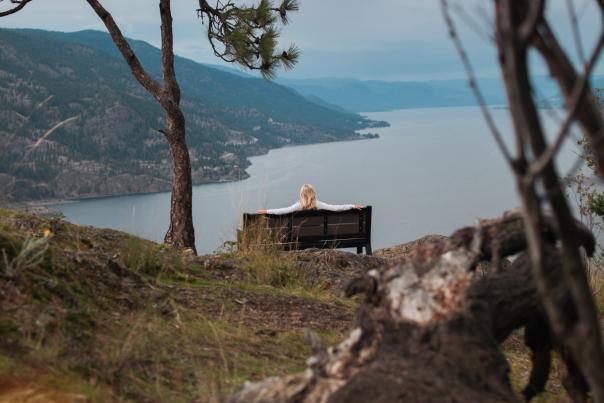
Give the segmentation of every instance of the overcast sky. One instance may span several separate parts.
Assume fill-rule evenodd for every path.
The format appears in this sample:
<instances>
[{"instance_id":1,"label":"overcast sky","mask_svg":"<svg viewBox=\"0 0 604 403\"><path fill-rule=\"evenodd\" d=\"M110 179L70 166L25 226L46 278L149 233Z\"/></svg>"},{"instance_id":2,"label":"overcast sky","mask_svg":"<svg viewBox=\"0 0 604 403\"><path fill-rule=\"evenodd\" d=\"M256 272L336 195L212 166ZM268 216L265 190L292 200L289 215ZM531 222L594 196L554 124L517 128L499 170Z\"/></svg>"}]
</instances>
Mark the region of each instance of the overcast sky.
<instances>
[{"instance_id":1,"label":"overcast sky","mask_svg":"<svg viewBox=\"0 0 604 403\"><path fill-rule=\"evenodd\" d=\"M301 10L291 15L291 24L284 28L281 39L284 47L294 41L302 51L301 61L294 71L279 73L286 78L335 77L393 80L424 80L460 78L464 77L459 60L446 33L438 0L300 0ZM84 29L105 30L103 25L84 0L35 0L20 13L0 19L0 27L35 28L63 31L76 31ZM158 0L103 0L103 4L112 14L126 35L158 45L160 41ZM205 29L195 12L197 0L172 0L175 29L175 50L177 54L205 63L219 63L212 54L204 35ZM493 47L484 34L476 34L467 22L458 18L459 27L479 76L493 77L498 73ZM582 36L586 49L592 45L600 24L593 0L574 0L579 16ZM548 14L560 37L568 47L573 44L565 0L548 0ZM490 0L458 0L453 2L462 6L470 18L485 32L492 30ZM603 73L601 65L596 72Z\"/></svg>"}]
</instances>

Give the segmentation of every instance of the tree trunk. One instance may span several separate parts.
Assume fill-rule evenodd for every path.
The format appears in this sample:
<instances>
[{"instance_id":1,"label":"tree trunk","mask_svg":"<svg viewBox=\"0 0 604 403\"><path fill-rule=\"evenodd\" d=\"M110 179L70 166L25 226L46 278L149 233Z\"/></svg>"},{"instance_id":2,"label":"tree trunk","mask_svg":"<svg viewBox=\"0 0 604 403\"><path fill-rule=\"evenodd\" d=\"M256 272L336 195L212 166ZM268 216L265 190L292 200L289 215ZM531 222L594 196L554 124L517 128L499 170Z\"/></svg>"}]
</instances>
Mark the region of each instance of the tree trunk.
<instances>
[{"instance_id":1,"label":"tree trunk","mask_svg":"<svg viewBox=\"0 0 604 403\"><path fill-rule=\"evenodd\" d=\"M533 353L533 369L524 395L529 398L541 392L549 374L552 348L563 349L564 345L551 338L540 298L535 285L530 256L525 252L526 241L522 217L518 214L482 223L479 227L459 230L439 246L419 247L414 256L392 266L370 271L363 277L352 281L347 288L347 295L362 293L366 295L366 300L359 310L355 327L343 342L326 350L319 350L307 361L308 369L301 373L248 384L230 398L230 402L380 402L519 402L508 379L509 367L498 345L515 330L525 326L525 341ZM546 241L543 265L548 269L548 282L553 283L552 296L563 307L570 296L568 289L560 280L562 273L560 253L552 236L555 231L546 217L542 230ZM478 263L489 259L497 260L520 253L508 268L488 268L485 273L477 269ZM594 244L593 236L583 227L578 227L577 238L592 252Z\"/></svg>"},{"instance_id":2,"label":"tree trunk","mask_svg":"<svg viewBox=\"0 0 604 403\"><path fill-rule=\"evenodd\" d=\"M165 237L165 243L177 249L191 248L196 254L194 229L192 215L192 180L190 159L185 137L185 120L184 116L180 110L170 112L167 112L167 125L166 138L169 144L172 161L172 185L170 219L170 225Z\"/></svg>"},{"instance_id":3,"label":"tree trunk","mask_svg":"<svg viewBox=\"0 0 604 403\"><path fill-rule=\"evenodd\" d=\"M172 27L171 0L160 0L159 9L161 19L162 49L162 66L163 86L146 71L111 15L101 4L98 0L86 0L104 23L114 42L137 81L154 97L166 112L167 126L166 130L160 130L165 136L170 147L173 169L170 220L170 226L165 237L165 243L177 249L191 249L196 253L194 232L192 216L192 183L190 159L185 137L185 119L180 106L180 90L176 77L174 66L173 37Z\"/></svg>"}]
</instances>

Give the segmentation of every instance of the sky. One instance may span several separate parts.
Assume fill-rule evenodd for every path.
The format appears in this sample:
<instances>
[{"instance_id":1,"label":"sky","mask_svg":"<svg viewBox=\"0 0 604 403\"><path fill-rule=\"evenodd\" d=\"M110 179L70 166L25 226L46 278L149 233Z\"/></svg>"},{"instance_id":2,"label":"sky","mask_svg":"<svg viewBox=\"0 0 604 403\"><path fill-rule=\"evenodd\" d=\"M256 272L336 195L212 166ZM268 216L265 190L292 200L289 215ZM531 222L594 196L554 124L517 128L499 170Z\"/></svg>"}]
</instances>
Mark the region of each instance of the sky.
<instances>
[{"instance_id":1,"label":"sky","mask_svg":"<svg viewBox=\"0 0 604 403\"><path fill-rule=\"evenodd\" d=\"M446 30L438 0L300 0L300 11L292 14L290 24L282 29L281 43L285 49L293 42L302 50L301 60L293 71L278 73L281 78L308 78L331 77L388 80L431 80L464 78L465 74ZM103 25L84 0L35 0L19 13L0 19L0 27L15 28L36 28L68 32L86 29L105 30ZM464 12L455 14L458 27L479 77L495 77L499 74L494 47L487 35L493 30L491 2L487 0L449 0ZM205 28L195 12L197 0L172 0L172 8L174 21L175 53L203 63L216 64L221 62L213 56L205 35ZM157 46L160 42L158 0L100 0L111 13L127 37L144 40ZM583 44L588 54L601 24L594 0L572 0L577 11ZM549 0L547 6L549 20L563 43L576 54L567 8L567 0ZM545 68L535 59L534 66L536 74L545 74ZM604 69L601 62L596 69L597 74L604 74ZM247 0L247 5L258 0Z\"/></svg>"}]
</instances>

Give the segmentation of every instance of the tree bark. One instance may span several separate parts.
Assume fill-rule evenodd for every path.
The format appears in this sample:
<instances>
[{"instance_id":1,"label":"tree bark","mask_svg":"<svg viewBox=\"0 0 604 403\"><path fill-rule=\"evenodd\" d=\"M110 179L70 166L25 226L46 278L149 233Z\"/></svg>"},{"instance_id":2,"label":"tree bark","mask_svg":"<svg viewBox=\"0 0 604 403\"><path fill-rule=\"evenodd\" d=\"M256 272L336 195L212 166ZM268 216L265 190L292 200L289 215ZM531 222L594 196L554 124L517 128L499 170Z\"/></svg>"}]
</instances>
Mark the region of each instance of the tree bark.
<instances>
[{"instance_id":1,"label":"tree bark","mask_svg":"<svg viewBox=\"0 0 604 403\"><path fill-rule=\"evenodd\" d=\"M531 397L541 392L549 373L552 347L563 348L559 341L552 339L547 326L542 304L533 277L532 259L523 249L526 245L525 231L518 231L523 221L521 215L516 214L475 227L466 228L456 232L438 248L431 246L399 264L370 271L366 276L352 281L347 289L347 294L364 293L367 299L359 310L355 327L341 344L319 352L308 360L308 368L305 372L266 380L258 383L248 383L229 399L231 403L255 401L270 402L500 402L519 402L509 382L507 362L498 345L515 330L526 326L527 344L533 351L533 370L524 395ZM555 246L557 240L544 236L552 241L545 245L544 265L547 269L547 281L554 286L551 294L558 305L568 307L569 291L560 280L562 273L560 252ZM501 258L520 253L510 267L498 270L488 269L484 275L476 269L477 264L495 256ZM552 235L554 229L544 220L543 231ZM593 237L587 236L586 242L593 245ZM581 228L583 235L589 232Z\"/></svg>"},{"instance_id":2,"label":"tree bark","mask_svg":"<svg viewBox=\"0 0 604 403\"><path fill-rule=\"evenodd\" d=\"M192 215L192 179L190 159L185 134L185 119L180 107L181 94L174 67L173 36L173 25L170 4L171 0L161 0L159 5L161 21L162 47L162 70L164 86L163 106L166 111L167 127L165 134L170 147L173 170L170 219L170 225L165 237L165 243L177 249L183 249L188 248L196 252L194 229Z\"/></svg>"},{"instance_id":3,"label":"tree bark","mask_svg":"<svg viewBox=\"0 0 604 403\"><path fill-rule=\"evenodd\" d=\"M156 80L148 74L126 39L110 13L106 10L98 0L86 0L104 24L112 39L125 61L128 65L133 75L142 86L163 106L162 101L162 88Z\"/></svg>"},{"instance_id":4,"label":"tree bark","mask_svg":"<svg viewBox=\"0 0 604 403\"><path fill-rule=\"evenodd\" d=\"M192 181L190 159L188 150L185 139L185 119L183 114L179 110L167 114L167 128L166 137L170 147L170 151L172 159L172 185L170 219L170 226L165 237L165 243L170 245L177 249L191 248L195 252L195 239L193 222L192 217Z\"/></svg>"}]
</instances>

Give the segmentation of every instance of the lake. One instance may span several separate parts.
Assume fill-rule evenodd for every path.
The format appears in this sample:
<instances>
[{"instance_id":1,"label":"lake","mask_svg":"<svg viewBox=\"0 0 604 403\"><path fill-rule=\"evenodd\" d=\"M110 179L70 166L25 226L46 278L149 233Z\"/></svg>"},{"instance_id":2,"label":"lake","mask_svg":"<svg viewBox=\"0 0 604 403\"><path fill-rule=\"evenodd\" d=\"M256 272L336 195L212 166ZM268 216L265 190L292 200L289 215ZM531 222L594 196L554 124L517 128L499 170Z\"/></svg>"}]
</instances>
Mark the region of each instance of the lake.
<instances>
[{"instance_id":1,"label":"lake","mask_svg":"<svg viewBox=\"0 0 604 403\"><path fill-rule=\"evenodd\" d=\"M198 253L211 253L226 240L233 240L243 212L252 212L260 208L286 207L296 201L299 187L306 182L314 185L320 200L333 204L356 203L373 206L373 224L372 243L374 249L407 242L428 234L449 234L460 227L474 224L477 219L497 216L519 204L512 175L486 126L478 107L458 107L404 110L363 114L373 119L389 121L391 127L369 130L381 134L379 139L309 145L276 149L265 155L251 158L250 178L237 182L195 186L193 196L193 211ZM161 193L85 200L52 206L64 213L68 220L74 223L122 230L161 243L168 226L170 193ZM498 108L491 111L501 130L511 139L511 127L506 108ZM567 142L560 163L561 173L570 168L576 158L572 142ZM555 128L555 119L548 115L547 124L549 129Z\"/></svg>"}]
</instances>

